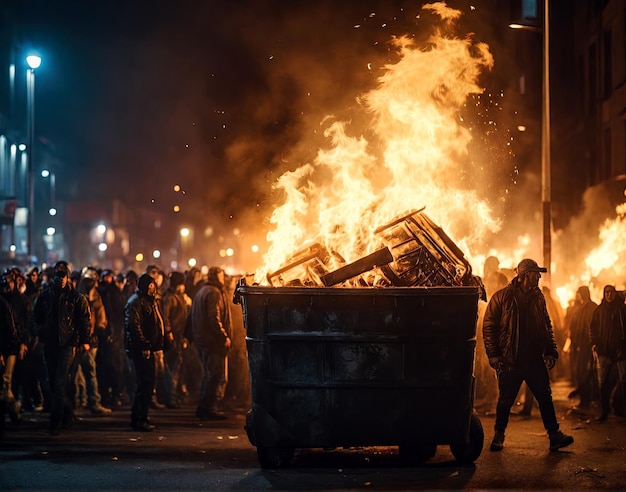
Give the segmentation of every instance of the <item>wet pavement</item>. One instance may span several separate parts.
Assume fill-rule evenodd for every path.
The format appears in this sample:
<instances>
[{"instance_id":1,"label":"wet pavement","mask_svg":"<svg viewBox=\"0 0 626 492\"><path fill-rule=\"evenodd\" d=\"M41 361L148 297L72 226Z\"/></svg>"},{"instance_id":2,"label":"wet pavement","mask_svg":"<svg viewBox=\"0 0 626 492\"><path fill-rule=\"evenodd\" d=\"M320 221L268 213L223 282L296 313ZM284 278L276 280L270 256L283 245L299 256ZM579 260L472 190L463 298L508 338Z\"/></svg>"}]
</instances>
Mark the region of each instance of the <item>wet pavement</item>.
<instances>
[{"instance_id":1,"label":"wet pavement","mask_svg":"<svg viewBox=\"0 0 626 492\"><path fill-rule=\"evenodd\" d=\"M434 457L421 466L407 466L400 462L395 447L377 447L322 450L298 450L289 469L263 470L259 468L255 449L249 442L244 429L246 408L232 408L226 421L200 421L195 416L195 405L188 403L177 409L151 410L151 417L158 428L147 434L130 429L130 409L125 406L117 409L108 417L94 417L88 414L57 437L48 436L47 415L37 412L24 414L24 422L17 426L8 424L4 442L0 446L0 490L65 490L222 490L226 489L247 490L279 489L284 490L345 490L372 488L382 490L463 489L624 489L626 485L623 464L626 460L626 419L613 415L604 423L595 422L597 407L586 414L572 409L576 402L568 399L571 388L565 381L553 384L554 399L562 430L576 438L573 445L555 453L548 452L548 441L536 408L530 417L512 416L507 432L504 450L496 454L488 450L495 418L490 414L479 415L486 435L483 452L473 465L458 465L447 446L439 446Z\"/></svg>"}]
</instances>

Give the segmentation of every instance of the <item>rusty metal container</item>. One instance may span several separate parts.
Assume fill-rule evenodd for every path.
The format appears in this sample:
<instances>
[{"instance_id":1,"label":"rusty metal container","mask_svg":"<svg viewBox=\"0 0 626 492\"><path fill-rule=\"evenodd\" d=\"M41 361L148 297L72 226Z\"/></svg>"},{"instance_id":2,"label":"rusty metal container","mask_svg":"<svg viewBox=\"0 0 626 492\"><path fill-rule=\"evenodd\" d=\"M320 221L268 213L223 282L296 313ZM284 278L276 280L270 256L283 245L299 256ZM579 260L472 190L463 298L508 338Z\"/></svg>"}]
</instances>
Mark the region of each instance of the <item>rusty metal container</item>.
<instances>
[{"instance_id":1,"label":"rusty metal container","mask_svg":"<svg viewBox=\"0 0 626 492\"><path fill-rule=\"evenodd\" d=\"M296 449L365 446L398 446L400 455L418 464L435 455L437 445L449 445L458 462L473 462L482 452L484 434L480 421L473 411L475 379L473 373L478 298L480 293L476 287L325 288L247 286L243 278L235 292L235 302L242 304L246 334L252 403L246 426L250 441L256 447L260 466L270 468L287 465Z\"/></svg>"}]
</instances>

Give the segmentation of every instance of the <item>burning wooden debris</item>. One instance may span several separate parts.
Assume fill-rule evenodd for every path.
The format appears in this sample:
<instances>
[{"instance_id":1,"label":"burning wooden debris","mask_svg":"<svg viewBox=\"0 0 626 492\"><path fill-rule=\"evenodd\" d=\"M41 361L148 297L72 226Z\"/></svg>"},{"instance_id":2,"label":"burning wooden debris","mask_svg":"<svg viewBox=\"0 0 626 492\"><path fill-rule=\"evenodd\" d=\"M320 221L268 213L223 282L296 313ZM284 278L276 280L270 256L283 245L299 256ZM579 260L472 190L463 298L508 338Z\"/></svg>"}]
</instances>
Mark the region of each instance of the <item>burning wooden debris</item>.
<instances>
[{"instance_id":1,"label":"burning wooden debris","mask_svg":"<svg viewBox=\"0 0 626 492\"><path fill-rule=\"evenodd\" d=\"M351 263L346 263L339 253L332 251L317 243L297 252L278 270L268 273L267 280L271 286L291 286L324 287L338 286L351 287L369 287L450 286L472 285L471 265L465 260L463 253L441 228L436 225L422 210L412 211L376 229L375 234L380 236L380 249ZM338 268L332 268L330 263L342 265Z\"/></svg>"}]
</instances>

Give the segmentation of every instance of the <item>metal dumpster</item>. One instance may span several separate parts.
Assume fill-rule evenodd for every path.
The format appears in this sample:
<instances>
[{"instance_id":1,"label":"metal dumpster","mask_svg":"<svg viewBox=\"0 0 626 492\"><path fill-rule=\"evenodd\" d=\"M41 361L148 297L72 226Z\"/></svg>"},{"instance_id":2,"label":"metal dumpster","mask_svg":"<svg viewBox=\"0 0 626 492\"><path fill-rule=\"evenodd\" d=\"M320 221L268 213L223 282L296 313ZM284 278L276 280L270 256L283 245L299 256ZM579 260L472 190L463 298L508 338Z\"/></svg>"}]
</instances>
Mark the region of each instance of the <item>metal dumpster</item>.
<instances>
[{"instance_id":1,"label":"metal dumpster","mask_svg":"<svg viewBox=\"0 0 626 492\"><path fill-rule=\"evenodd\" d=\"M235 302L242 305L246 334L252 403L246 425L249 441L256 447L260 465L266 469L287 465L296 449L365 446L398 446L401 458L420 463L435 455L437 445L448 444L457 461L467 464L475 461L482 451L484 435L480 420L473 414L474 378L473 371L479 290L475 287L325 288L248 286L243 278L235 290Z\"/></svg>"}]
</instances>

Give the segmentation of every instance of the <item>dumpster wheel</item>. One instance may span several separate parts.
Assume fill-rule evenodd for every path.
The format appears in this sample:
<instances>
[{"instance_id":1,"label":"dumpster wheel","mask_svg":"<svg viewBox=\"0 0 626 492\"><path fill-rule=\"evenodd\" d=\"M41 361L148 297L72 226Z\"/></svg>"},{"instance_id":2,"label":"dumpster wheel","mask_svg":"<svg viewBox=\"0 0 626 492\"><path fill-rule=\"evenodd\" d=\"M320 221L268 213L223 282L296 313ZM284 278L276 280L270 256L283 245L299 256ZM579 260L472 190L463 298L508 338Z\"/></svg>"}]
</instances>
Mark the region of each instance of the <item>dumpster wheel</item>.
<instances>
[{"instance_id":1,"label":"dumpster wheel","mask_svg":"<svg viewBox=\"0 0 626 492\"><path fill-rule=\"evenodd\" d=\"M295 448L279 447L257 446L257 457L261 468L266 468L271 469L288 467L295 452Z\"/></svg>"},{"instance_id":2,"label":"dumpster wheel","mask_svg":"<svg viewBox=\"0 0 626 492\"><path fill-rule=\"evenodd\" d=\"M482 451L484 442L484 432L481 421L476 414L472 414L470 422L469 443L464 443L460 444L456 443L451 443L450 446L451 451L458 463L465 464L473 463L480 455Z\"/></svg>"}]
</instances>

